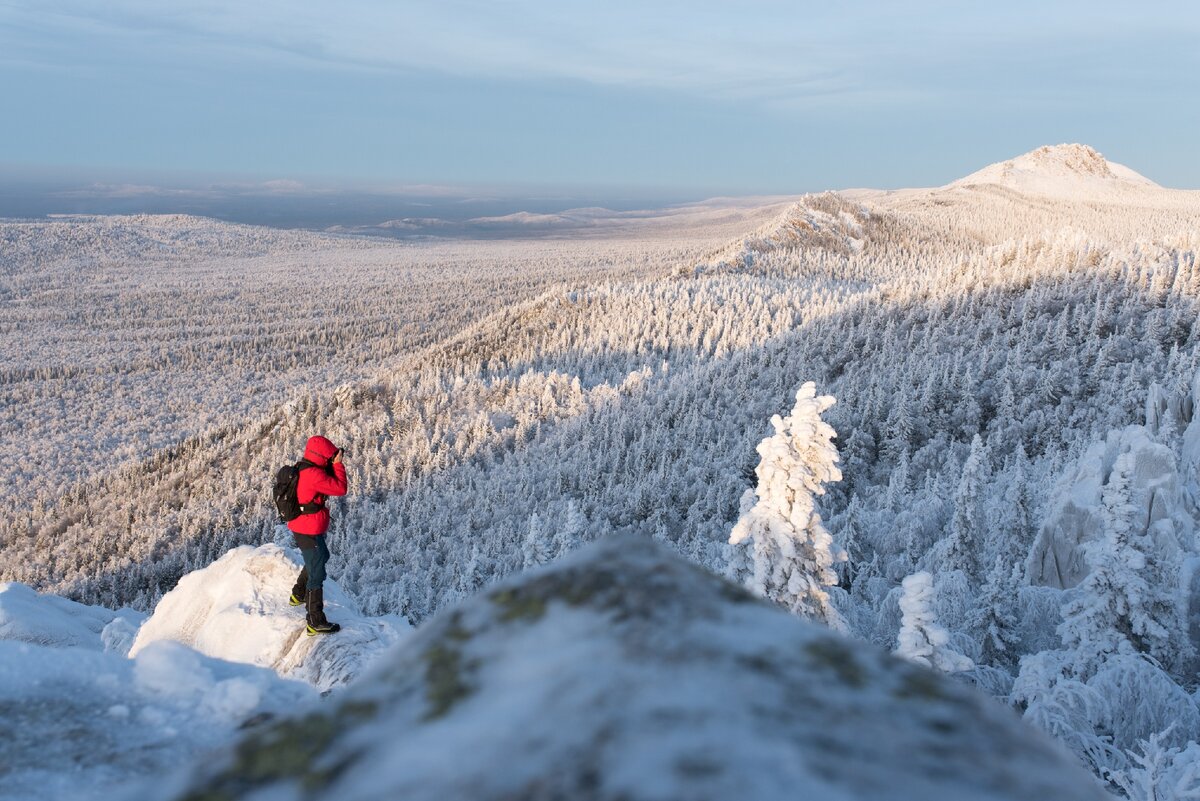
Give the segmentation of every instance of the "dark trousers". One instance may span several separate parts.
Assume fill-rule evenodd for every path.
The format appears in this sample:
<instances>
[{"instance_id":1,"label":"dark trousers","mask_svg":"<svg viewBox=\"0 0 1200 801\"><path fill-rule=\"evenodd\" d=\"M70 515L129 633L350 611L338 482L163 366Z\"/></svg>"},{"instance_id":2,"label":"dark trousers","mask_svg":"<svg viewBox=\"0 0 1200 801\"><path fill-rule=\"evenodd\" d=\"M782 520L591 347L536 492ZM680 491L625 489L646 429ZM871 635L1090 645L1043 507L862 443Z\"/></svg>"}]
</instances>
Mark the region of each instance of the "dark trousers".
<instances>
[{"instance_id":1,"label":"dark trousers","mask_svg":"<svg viewBox=\"0 0 1200 801\"><path fill-rule=\"evenodd\" d=\"M293 535L296 543L302 554L304 566L296 582L297 589L303 587L306 591L321 589L326 576L326 564L330 555L326 542L325 535L312 536L304 535Z\"/></svg>"}]
</instances>

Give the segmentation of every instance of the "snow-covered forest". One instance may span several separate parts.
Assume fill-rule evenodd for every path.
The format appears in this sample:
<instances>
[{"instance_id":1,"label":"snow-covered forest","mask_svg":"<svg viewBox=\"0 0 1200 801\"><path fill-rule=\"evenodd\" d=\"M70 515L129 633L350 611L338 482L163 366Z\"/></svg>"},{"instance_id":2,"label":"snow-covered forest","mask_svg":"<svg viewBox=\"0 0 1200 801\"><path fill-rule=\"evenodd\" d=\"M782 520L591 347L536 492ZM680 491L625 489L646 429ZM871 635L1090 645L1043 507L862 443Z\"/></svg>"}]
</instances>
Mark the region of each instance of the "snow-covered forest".
<instances>
[{"instance_id":1,"label":"snow-covered forest","mask_svg":"<svg viewBox=\"0 0 1200 801\"><path fill-rule=\"evenodd\" d=\"M189 219L101 219L0 225L0 296L3 561L0 576L85 602L148 609L187 572L211 563L235 545L271 542L278 519L268 500L271 475L315 432L346 446L351 494L335 504L331 572L366 615L399 614L414 623L506 576L616 532L654 537L715 572L728 573L736 552L727 543L755 481L759 445L807 381L837 402L820 408L841 458L815 504L838 552L822 616L884 649L932 647L930 663L1002 700L1063 743L1113 791L1135 799L1185 797L1200 784L1200 604L1195 529L1200 517L1200 193L1162 189L1076 145L1039 151L939 189L821 194L716 227L591 239L409 244L255 229Z\"/></svg>"}]
</instances>

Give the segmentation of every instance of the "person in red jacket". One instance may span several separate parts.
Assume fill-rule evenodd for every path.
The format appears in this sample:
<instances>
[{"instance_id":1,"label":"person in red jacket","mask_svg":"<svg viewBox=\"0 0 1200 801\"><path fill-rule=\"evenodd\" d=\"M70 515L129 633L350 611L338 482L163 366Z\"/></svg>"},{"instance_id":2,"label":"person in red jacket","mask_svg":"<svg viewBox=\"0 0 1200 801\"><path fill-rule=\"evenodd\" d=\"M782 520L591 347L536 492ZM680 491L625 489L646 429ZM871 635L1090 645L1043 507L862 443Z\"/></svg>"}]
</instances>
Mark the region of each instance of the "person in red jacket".
<instances>
[{"instance_id":1,"label":"person in red jacket","mask_svg":"<svg viewBox=\"0 0 1200 801\"><path fill-rule=\"evenodd\" d=\"M340 625L328 621L324 613L323 598L323 584L326 574L326 563L330 554L324 539L331 519L325 502L328 497L343 496L347 491L347 476L342 460L342 451L324 436L312 436L307 443L297 483L297 499L301 505L317 504L320 508L313 512L302 515L287 523L304 558L304 566L292 590L290 601L292 606L307 605L307 634L312 635L340 631Z\"/></svg>"}]
</instances>

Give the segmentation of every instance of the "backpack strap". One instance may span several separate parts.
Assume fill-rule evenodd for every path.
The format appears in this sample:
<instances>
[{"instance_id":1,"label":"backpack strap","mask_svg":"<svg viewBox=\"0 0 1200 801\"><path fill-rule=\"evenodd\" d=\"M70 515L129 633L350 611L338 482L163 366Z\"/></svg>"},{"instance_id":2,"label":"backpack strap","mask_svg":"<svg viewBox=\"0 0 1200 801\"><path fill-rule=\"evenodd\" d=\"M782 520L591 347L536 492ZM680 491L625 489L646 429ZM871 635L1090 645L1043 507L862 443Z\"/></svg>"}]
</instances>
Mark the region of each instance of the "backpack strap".
<instances>
[{"instance_id":1,"label":"backpack strap","mask_svg":"<svg viewBox=\"0 0 1200 801\"><path fill-rule=\"evenodd\" d=\"M325 508L324 499L321 502L299 503L297 498L298 507L300 511L301 515L312 514L320 511ZM305 469L315 468L325 470L319 465L317 465L306 459L301 459L295 466L298 475Z\"/></svg>"}]
</instances>

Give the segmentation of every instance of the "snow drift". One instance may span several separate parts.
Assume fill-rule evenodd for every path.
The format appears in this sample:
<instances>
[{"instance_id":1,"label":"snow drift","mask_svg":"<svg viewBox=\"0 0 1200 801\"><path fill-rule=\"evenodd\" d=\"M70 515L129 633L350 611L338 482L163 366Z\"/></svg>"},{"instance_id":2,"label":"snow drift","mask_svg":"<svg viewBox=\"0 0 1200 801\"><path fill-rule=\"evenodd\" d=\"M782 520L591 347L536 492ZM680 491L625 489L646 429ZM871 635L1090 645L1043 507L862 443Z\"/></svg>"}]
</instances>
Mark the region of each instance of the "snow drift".
<instances>
[{"instance_id":1,"label":"snow drift","mask_svg":"<svg viewBox=\"0 0 1200 801\"><path fill-rule=\"evenodd\" d=\"M101 607L84 605L52 594L42 594L23 584L8 582L0 584L0 640L12 640L35 645L84 648L92 650L113 650L123 655L128 651L133 634L146 615L129 608L115 611Z\"/></svg>"},{"instance_id":2,"label":"snow drift","mask_svg":"<svg viewBox=\"0 0 1200 801\"><path fill-rule=\"evenodd\" d=\"M204 762L164 796L239 798L437 799L566 798L607 799L721 798L938 799L1103 799L1091 778L1048 739L981 695L931 672L762 604L742 590L680 560L647 539L609 538L545 569L529 572L439 614L359 681L306 718L303 739L286 720L245 736L224 758Z\"/></svg>"},{"instance_id":3,"label":"snow drift","mask_svg":"<svg viewBox=\"0 0 1200 801\"><path fill-rule=\"evenodd\" d=\"M0 717L6 725L0 761L0 799L107 799L126 786L161 774L231 740L234 732L303 708L323 691L348 682L409 628L400 618L364 618L334 582L326 582L327 608L345 628L333 638L309 638L303 634L304 610L288 607L287 596L298 569L298 556L276 545L237 547L208 568L186 575L149 616L130 610L115 611L37 592L19 583L0 584Z\"/></svg>"},{"instance_id":4,"label":"snow drift","mask_svg":"<svg viewBox=\"0 0 1200 801\"><path fill-rule=\"evenodd\" d=\"M304 609L288 606L288 595L301 565L298 553L273 544L256 547L242 546L230 551L212 565L184 576L174 590L166 594L140 630L130 652L134 657L152 643L167 640L183 643L208 656L270 668L285 677L303 680L324 691L350 681L382 651L396 642L409 625L399 617L366 618L333 580L325 581L326 613L343 627L335 637L307 637L304 632Z\"/></svg>"}]
</instances>

